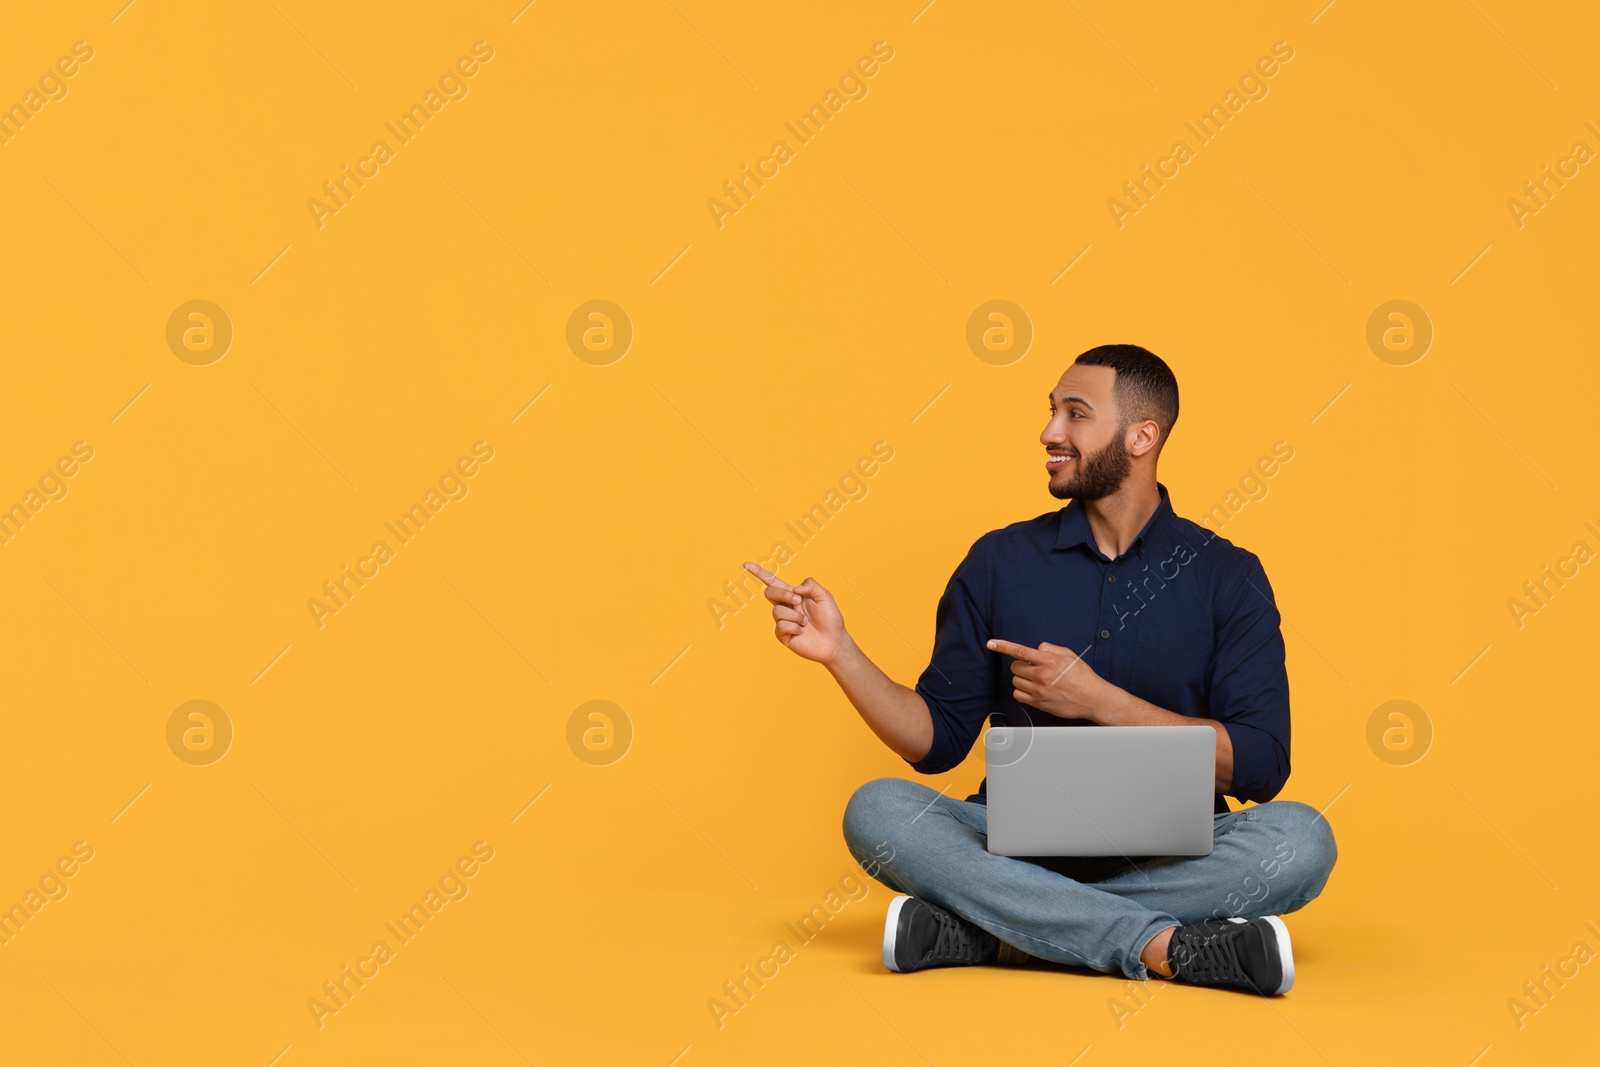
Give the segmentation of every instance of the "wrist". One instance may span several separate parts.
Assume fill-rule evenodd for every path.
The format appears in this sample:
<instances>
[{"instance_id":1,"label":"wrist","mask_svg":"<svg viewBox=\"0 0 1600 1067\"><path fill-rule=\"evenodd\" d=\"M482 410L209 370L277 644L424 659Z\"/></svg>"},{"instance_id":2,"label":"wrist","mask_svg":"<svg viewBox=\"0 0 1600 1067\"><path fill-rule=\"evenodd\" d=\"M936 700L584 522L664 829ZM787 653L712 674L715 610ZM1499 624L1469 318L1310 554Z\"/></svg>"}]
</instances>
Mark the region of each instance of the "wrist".
<instances>
[{"instance_id":1,"label":"wrist","mask_svg":"<svg viewBox=\"0 0 1600 1067\"><path fill-rule=\"evenodd\" d=\"M1115 726L1124 724L1126 708L1125 698L1129 695L1125 691L1106 683L1104 695L1092 707L1089 717L1098 725Z\"/></svg>"},{"instance_id":2,"label":"wrist","mask_svg":"<svg viewBox=\"0 0 1600 1067\"><path fill-rule=\"evenodd\" d=\"M847 630L841 633L840 640L832 655L820 662L833 674L837 675L841 669L847 668L852 661L861 655L861 651Z\"/></svg>"}]
</instances>

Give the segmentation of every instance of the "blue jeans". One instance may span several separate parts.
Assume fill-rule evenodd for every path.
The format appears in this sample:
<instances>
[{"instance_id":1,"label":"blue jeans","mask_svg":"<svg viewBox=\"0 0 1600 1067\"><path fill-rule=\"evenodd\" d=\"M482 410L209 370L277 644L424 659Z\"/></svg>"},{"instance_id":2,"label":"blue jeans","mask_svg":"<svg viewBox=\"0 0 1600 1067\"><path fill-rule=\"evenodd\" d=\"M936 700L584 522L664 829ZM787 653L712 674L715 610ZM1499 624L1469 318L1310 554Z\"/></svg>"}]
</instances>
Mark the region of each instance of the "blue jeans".
<instances>
[{"instance_id":1,"label":"blue jeans","mask_svg":"<svg viewBox=\"0 0 1600 1067\"><path fill-rule=\"evenodd\" d=\"M1313 807L1294 801L1273 801L1214 816L1214 848L1209 856L1085 859L1065 857L1007 858L986 851L987 806L947 797L920 782L883 777L864 784L849 798L842 826L851 853L867 873L891 889L935 903L967 919L1028 956L1145 981L1150 975L1139 956L1148 942L1166 928L1203 919L1238 916L1248 919L1296 911L1322 892L1338 854L1330 827Z\"/></svg>"}]
</instances>

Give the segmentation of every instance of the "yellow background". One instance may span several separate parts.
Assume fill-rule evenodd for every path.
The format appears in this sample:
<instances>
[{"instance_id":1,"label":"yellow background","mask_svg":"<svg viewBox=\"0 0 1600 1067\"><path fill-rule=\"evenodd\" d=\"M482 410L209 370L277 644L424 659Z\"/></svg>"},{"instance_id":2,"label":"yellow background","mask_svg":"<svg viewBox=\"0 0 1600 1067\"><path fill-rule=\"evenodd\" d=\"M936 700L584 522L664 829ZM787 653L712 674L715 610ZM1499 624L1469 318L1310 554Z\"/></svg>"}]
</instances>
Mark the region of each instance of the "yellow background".
<instances>
[{"instance_id":1,"label":"yellow background","mask_svg":"<svg viewBox=\"0 0 1600 1067\"><path fill-rule=\"evenodd\" d=\"M19 900L80 839L96 854L0 953L6 1062L95 1064L614 1063L1109 1063L1160 1055L1282 1063L1540 1063L1593 1052L1600 972L1588 965L1519 1029L1505 1003L1600 924L1592 796L1597 578L1588 566L1519 630L1506 602L1600 524L1593 446L1596 164L1518 228L1505 202L1600 124L1595 15L1583 5L1303 3L1227 5L733 4L691 0L339 6L280 0L225 5L111 0L18 9L0 39L0 103L19 99L80 39L96 54L0 153L5 390L0 391L0 503L16 502L79 439L96 454L0 553L6 631L0 904ZM907 685L927 663L936 599L967 546L984 531L1058 507L1039 467L1045 391L1084 347L1144 343L1176 369L1184 407L1160 475L1179 514L1198 519L1282 439L1296 455L1221 532L1262 557L1283 612L1294 706L1294 774L1282 795L1328 809L1342 855L1324 896L1291 919L1300 977L1280 1002L1167 984L1118 1028L1121 978L977 969L890 976L877 961L885 888L851 902L720 1030L705 1003L855 869L839 833L845 799L871 776L917 777L874 739L825 674L780 648L763 605L714 626L707 603L880 439L895 456L784 572L833 589L862 647ZM496 456L345 608L318 630L305 604L481 439ZM496 857L321 1030L305 1005L479 839ZM1120 231L1105 204L1282 39L1295 58ZM322 229L305 206L480 39L495 58ZM895 58L720 230L705 204L882 39ZM990 298L1016 301L1037 331L1026 357L996 368L967 349L967 316ZM566 347L567 316L591 298L624 307L637 335L623 360L593 367ZM1417 302L1437 331L1424 359L1392 367L1366 346L1367 316L1391 298ZM221 762L190 767L166 747L172 709L199 698L223 707L237 734ZM220 362L191 367L166 347L167 317L192 298L225 308L236 336ZM1393 698L1419 704L1436 734L1422 761L1392 767L1367 747L1368 716ZM619 763L589 766L567 746L568 716L594 698L621 706L635 734ZM929 783L964 797L982 776L981 755Z\"/></svg>"}]
</instances>

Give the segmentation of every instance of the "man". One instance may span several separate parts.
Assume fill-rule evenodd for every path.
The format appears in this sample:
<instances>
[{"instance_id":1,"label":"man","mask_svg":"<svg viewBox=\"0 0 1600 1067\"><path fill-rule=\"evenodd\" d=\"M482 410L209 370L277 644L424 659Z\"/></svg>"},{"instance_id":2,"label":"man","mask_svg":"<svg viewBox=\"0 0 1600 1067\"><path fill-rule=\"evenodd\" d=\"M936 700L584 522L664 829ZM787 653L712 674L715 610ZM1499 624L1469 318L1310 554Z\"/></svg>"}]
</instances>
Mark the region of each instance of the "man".
<instances>
[{"instance_id":1,"label":"man","mask_svg":"<svg viewBox=\"0 0 1600 1067\"><path fill-rule=\"evenodd\" d=\"M893 971L971 964L1068 964L1146 981L1150 974L1274 995L1287 991L1295 978L1291 942L1280 915L1301 908L1321 892L1338 855L1330 828L1316 810L1299 802L1274 800L1289 776L1290 723L1284 644L1271 588L1257 556L1174 513L1155 466L1178 416L1178 385L1166 362L1137 345L1104 345L1080 354L1050 394L1050 418L1041 434L1051 494L1070 505L977 538L938 602L933 658L913 690L891 680L855 644L831 595L811 577L793 588L751 562L745 565L766 582L779 640L798 656L824 664L876 736L921 774L940 774L960 764L992 714L998 726L1209 725L1217 734L1213 852L1198 857L1016 858L987 852L986 782L963 802L908 779L880 778L859 787L846 806L842 827L852 855L897 895L886 918L882 962ZM1256 804L1230 811L1224 795ZM1129 768L1129 789L1140 788L1137 768Z\"/></svg>"}]
</instances>

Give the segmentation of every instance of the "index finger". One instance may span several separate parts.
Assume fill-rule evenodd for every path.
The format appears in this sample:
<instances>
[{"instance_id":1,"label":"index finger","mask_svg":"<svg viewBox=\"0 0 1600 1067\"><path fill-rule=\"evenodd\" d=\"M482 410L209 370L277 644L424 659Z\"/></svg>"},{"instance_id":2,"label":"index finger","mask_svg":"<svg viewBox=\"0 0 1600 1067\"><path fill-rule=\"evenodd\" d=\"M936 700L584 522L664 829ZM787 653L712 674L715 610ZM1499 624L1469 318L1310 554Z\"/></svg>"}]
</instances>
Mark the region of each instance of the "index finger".
<instances>
[{"instance_id":1,"label":"index finger","mask_svg":"<svg viewBox=\"0 0 1600 1067\"><path fill-rule=\"evenodd\" d=\"M770 588L776 588L780 590L788 590L793 588L774 575L757 564L746 560L743 564L745 569L759 578Z\"/></svg>"},{"instance_id":2,"label":"index finger","mask_svg":"<svg viewBox=\"0 0 1600 1067\"><path fill-rule=\"evenodd\" d=\"M992 639L986 643L989 649L1032 663L1046 663L1046 656L1038 650L1031 647L1000 639Z\"/></svg>"}]
</instances>

